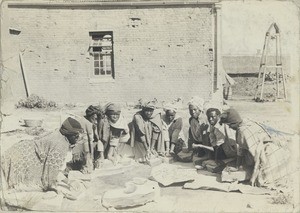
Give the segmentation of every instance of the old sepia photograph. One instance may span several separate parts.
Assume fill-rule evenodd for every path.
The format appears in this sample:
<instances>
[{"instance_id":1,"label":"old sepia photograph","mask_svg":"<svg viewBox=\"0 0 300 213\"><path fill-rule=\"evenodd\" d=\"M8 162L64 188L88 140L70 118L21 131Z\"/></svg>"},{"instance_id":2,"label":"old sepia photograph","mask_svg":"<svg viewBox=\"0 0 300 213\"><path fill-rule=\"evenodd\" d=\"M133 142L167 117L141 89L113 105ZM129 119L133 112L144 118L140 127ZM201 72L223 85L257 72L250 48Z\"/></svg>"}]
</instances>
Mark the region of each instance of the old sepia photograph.
<instances>
[{"instance_id":1,"label":"old sepia photograph","mask_svg":"<svg viewBox=\"0 0 300 213\"><path fill-rule=\"evenodd\" d=\"M0 140L0 212L19 211L52 212L176 212L300 212L299 98L300 92L300 0L0 0Z\"/></svg>"}]
</instances>

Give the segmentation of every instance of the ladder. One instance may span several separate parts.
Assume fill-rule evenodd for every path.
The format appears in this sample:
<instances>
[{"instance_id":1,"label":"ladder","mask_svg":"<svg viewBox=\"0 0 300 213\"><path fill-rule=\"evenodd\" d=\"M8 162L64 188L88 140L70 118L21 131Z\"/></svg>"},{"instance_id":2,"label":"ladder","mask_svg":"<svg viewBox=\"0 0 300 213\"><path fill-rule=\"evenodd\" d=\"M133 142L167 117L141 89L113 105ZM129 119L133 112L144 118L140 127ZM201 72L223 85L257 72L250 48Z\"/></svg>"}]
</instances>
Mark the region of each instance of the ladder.
<instances>
[{"instance_id":1,"label":"ladder","mask_svg":"<svg viewBox=\"0 0 300 213\"><path fill-rule=\"evenodd\" d=\"M263 49L259 70L257 82L255 95L254 99L256 102L260 102L264 100L263 97L265 80L266 76L267 69L275 69L276 71L276 100L281 99L282 99L286 100L287 96L286 85L286 78L285 73L282 66L281 50L280 37L280 31L276 23L272 23L267 32L266 33ZM276 39L276 65L268 65L267 62L268 51L269 47L270 39ZM282 80L283 93L283 97L284 98L280 97L280 77ZM272 28L276 29L275 30L275 34L271 34ZM258 98L259 89L260 91L260 95Z\"/></svg>"}]
</instances>

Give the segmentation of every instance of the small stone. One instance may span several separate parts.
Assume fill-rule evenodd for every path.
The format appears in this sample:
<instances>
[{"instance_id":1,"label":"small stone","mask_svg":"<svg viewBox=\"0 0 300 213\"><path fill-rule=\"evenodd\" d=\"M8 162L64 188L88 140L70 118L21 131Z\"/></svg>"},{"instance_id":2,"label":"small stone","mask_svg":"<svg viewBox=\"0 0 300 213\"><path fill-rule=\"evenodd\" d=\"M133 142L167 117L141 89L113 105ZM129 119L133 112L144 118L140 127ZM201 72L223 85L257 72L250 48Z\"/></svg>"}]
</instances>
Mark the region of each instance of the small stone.
<instances>
[{"instance_id":1,"label":"small stone","mask_svg":"<svg viewBox=\"0 0 300 213\"><path fill-rule=\"evenodd\" d=\"M161 157L161 158L163 162L163 163L170 164L174 163L174 161L173 157Z\"/></svg>"},{"instance_id":2,"label":"small stone","mask_svg":"<svg viewBox=\"0 0 300 213\"><path fill-rule=\"evenodd\" d=\"M221 176L222 183L223 182L227 182L242 181L249 180L250 178L246 171L238 171L232 172L224 171L223 169Z\"/></svg>"},{"instance_id":3,"label":"small stone","mask_svg":"<svg viewBox=\"0 0 300 213\"><path fill-rule=\"evenodd\" d=\"M150 159L148 162L148 164L152 167L158 166L159 165L163 163L162 159L160 158L152 158L154 159Z\"/></svg>"}]
</instances>

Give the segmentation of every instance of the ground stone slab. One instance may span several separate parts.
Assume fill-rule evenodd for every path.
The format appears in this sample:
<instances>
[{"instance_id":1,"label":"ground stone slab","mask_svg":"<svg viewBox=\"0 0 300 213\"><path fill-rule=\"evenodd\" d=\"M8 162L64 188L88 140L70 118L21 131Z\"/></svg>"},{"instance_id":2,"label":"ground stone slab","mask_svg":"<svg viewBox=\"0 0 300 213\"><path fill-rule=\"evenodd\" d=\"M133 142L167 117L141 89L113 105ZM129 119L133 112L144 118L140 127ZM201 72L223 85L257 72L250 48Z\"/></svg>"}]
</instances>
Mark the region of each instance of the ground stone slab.
<instances>
[{"instance_id":1,"label":"ground stone slab","mask_svg":"<svg viewBox=\"0 0 300 213\"><path fill-rule=\"evenodd\" d=\"M63 199L63 195L59 195L53 192L13 192L11 193L6 193L4 196L4 200L6 204L12 206L16 207L20 209L24 209L36 211L59 211L61 208L62 203Z\"/></svg>"},{"instance_id":2,"label":"ground stone slab","mask_svg":"<svg viewBox=\"0 0 300 213\"><path fill-rule=\"evenodd\" d=\"M122 188L110 190L105 193L104 194L102 200L102 205L108 209L112 208L116 208L116 209L132 207L146 204L146 203L154 201L158 198L160 193L160 189L157 183L149 180L144 179L146 180L144 181L134 180L126 183L126 188Z\"/></svg>"},{"instance_id":3,"label":"ground stone slab","mask_svg":"<svg viewBox=\"0 0 300 213\"><path fill-rule=\"evenodd\" d=\"M223 183L221 183L216 180L216 177L211 176L201 175L199 174L198 176L193 182L189 183L185 183L183 187L185 189L197 189L214 190L227 192L232 191L238 191L237 184Z\"/></svg>"},{"instance_id":4,"label":"ground stone slab","mask_svg":"<svg viewBox=\"0 0 300 213\"><path fill-rule=\"evenodd\" d=\"M223 169L221 176L222 183L223 182L227 182L242 181L249 180L250 178L249 172L245 171L238 171L232 172L224 170Z\"/></svg>"},{"instance_id":5,"label":"ground stone slab","mask_svg":"<svg viewBox=\"0 0 300 213\"><path fill-rule=\"evenodd\" d=\"M244 194L252 194L256 195L271 194L271 190L265 189L266 188L253 187L249 185L240 184L234 183L224 183L218 182L216 177L209 176L203 175L199 175L199 177L194 181L190 183L186 183L183 187L185 189L191 189L195 190L199 189L206 190L212 190L228 192L240 192Z\"/></svg>"},{"instance_id":6,"label":"ground stone slab","mask_svg":"<svg viewBox=\"0 0 300 213\"><path fill-rule=\"evenodd\" d=\"M93 179L95 178L108 176L120 174L130 170L134 168L134 167L137 163L133 161L135 160L129 159L122 159L119 163L115 165L109 160L105 159L102 166L101 167L96 169L92 172L91 177Z\"/></svg>"},{"instance_id":7,"label":"ground stone slab","mask_svg":"<svg viewBox=\"0 0 300 213\"><path fill-rule=\"evenodd\" d=\"M148 161L148 164L152 167L158 166L159 165L163 163L163 159L158 157L157 158L153 158Z\"/></svg>"},{"instance_id":8,"label":"ground stone slab","mask_svg":"<svg viewBox=\"0 0 300 213\"><path fill-rule=\"evenodd\" d=\"M160 157L161 160L162 158L162 162L167 164L171 164L175 162L174 161L173 157Z\"/></svg>"},{"instance_id":9,"label":"ground stone slab","mask_svg":"<svg viewBox=\"0 0 300 213\"><path fill-rule=\"evenodd\" d=\"M153 168L152 169L151 174L151 178L164 186L168 186L175 183L180 183L190 181L195 179L198 175L195 169L189 169L180 167L182 166L167 164L162 164Z\"/></svg>"}]
</instances>

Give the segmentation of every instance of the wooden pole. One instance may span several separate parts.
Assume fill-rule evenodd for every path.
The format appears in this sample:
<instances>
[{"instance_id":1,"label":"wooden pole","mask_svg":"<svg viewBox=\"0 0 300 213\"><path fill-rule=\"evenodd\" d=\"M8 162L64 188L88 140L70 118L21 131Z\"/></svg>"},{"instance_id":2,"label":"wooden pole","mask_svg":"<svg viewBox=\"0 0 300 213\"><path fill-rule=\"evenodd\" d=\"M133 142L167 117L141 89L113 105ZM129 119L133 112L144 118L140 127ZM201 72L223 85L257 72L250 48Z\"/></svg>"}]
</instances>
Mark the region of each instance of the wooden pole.
<instances>
[{"instance_id":1,"label":"wooden pole","mask_svg":"<svg viewBox=\"0 0 300 213\"><path fill-rule=\"evenodd\" d=\"M278 56L282 53L279 52L279 34L276 34L276 66L281 65L280 59L279 57L281 56ZM280 68L276 67L276 94L277 92L276 97L277 100L279 97L279 69Z\"/></svg>"},{"instance_id":2,"label":"wooden pole","mask_svg":"<svg viewBox=\"0 0 300 213\"><path fill-rule=\"evenodd\" d=\"M19 53L20 63L21 69L24 83L26 95L26 97L29 97L30 93L29 94L29 89L27 84L27 80L25 79L27 79L25 70L23 62L23 60L21 52Z\"/></svg>"},{"instance_id":3,"label":"wooden pole","mask_svg":"<svg viewBox=\"0 0 300 213\"><path fill-rule=\"evenodd\" d=\"M287 99L287 95L286 84L286 75L284 69L283 71L283 67L281 67L282 78L283 82L284 98L285 99ZM281 46L280 35L278 35L279 44L279 48L280 56L279 54L280 59L280 63L282 63L282 57L281 59L282 55L282 51Z\"/></svg>"},{"instance_id":4,"label":"wooden pole","mask_svg":"<svg viewBox=\"0 0 300 213\"><path fill-rule=\"evenodd\" d=\"M262 54L262 55L260 63L259 71L258 76L256 89L254 99L256 100L258 94L260 83L260 79L262 74L263 66L264 65L266 60L265 55L266 49L266 45L269 35L267 31L265 38L264 43Z\"/></svg>"},{"instance_id":5,"label":"wooden pole","mask_svg":"<svg viewBox=\"0 0 300 213\"><path fill-rule=\"evenodd\" d=\"M267 33L267 37L265 49L264 54L264 66L263 70L262 83L260 98L260 102L261 100L262 102L263 98L264 85L265 81L266 69L268 50L269 43L270 37L269 33Z\"/></svg>"}]
</instances>

